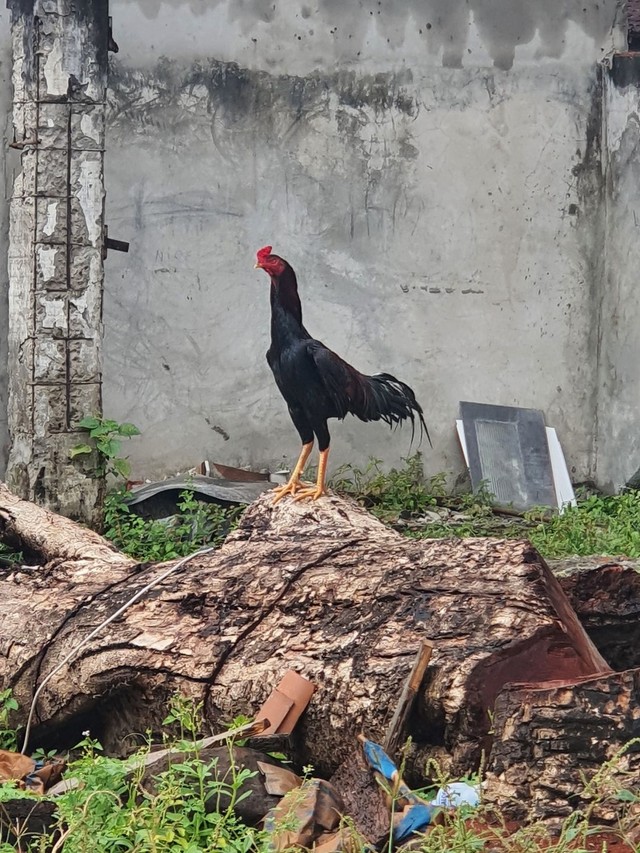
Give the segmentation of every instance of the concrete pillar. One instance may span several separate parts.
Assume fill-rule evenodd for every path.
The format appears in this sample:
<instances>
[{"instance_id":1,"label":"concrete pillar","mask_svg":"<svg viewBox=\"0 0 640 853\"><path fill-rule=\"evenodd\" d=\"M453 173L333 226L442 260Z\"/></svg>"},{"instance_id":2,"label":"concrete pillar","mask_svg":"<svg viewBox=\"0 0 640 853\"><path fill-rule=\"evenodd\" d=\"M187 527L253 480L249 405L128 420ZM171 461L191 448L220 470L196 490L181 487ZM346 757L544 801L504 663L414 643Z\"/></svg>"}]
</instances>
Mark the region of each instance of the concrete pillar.
<instances>
[{"instance_id":1,"label":"concrete pillar","mask_svg":"<svg viewBox=\"0 0 640 853\"><path fill-rule=\"evenodd\" d=\"M101 361L104 213L103 165L108 31L108 0L8 0L12 24L15 145L22 149L22 172L16 177L10 207L9 280L9 333L8 337L10 449L6 480L20 495L90 524L98 518L103 485L92 476L93 461L88 458L70 461L69 450L83 438L75 426L83 416L101 413Z\"/></svg>"}]
</instances>

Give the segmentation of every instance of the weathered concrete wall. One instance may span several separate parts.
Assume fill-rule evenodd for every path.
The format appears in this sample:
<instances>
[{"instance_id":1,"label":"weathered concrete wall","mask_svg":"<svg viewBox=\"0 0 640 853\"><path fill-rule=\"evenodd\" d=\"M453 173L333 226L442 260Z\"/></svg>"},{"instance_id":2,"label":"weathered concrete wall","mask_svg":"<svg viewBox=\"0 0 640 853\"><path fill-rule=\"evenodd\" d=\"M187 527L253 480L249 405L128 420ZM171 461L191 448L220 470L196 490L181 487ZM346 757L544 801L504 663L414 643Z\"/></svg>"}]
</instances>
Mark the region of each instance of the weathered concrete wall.
<instances>
[{"instance_id":1,"label":"weathered concrete wall","mask_svg":"<svg viewBox=\"0 0 640 853\"><path fill-rule=\"evenodd\" d=\"M429 414L436 447L427 457L430 470L459 467L460 457L451 426L461 398L540 406L560 430L576 479L594 472L593 439L598 419L598 480L617 486L638 466L635 420L639 362L635 352L635 139L636 89L609 86L605 103L607 193L600 182L598 61L620 42L620 3L511 3L506 11L490 4L428 1L342 9L339 4L204 2L111 2L120 53L114 67L107 161L108 215L112 235L133 242L129 256L110 255L107 262L106 412L139 423L145 436L130 447L138 472L150 474L184 467L205 457L240 463L277 465L296 456L298 442L263 359L268 341L267 281L252 270L254 249L269 241L299 269L307 326L364 370L388 369L414 385ZM350 420L333 428L335 459L379 456L392 463L409 450L409 436ZM6 460L6 257L1 252L0 274L0 475ZM0 22L0 115L7 152L10 87L8 12L1 10ZM8 221L6 198L19 162L18 152L8 151L0 177L0 244L6 245Z\"/></svg>"},{"instance_id":2,"label":"weathered concrete wall","mask_svg":"<svg viewBox=\"0 0 640 853\"><path fill-rule=\"evenodd\" d=\"M412 385L426 409L435 447L426 454L429 470L456 469L462 462L452 426L461 398L540 407L558 429L576 479L592 474L602 240L599 211L598 62L616 44L621 4L543 1L502 4L460 0L357 4L261 3L112 0L111 11L120 52L112 67L107 167L107 217L112 235L132 242L129 256L110 255L106 265L105 409L110 416L137 422L145 436L130 447L135 469L147 475L182 468L201 459L274 466L296 457L298 440L264 361L268 340L268 280L252 269L255 250L267 242L291 261L299 274L306 325L363 371L389 370ZM378 456L391 463L409 451L409 435L349 419L333 428L334 461Z\"/></svg>"},{"instance_id":3,"label":"weathered concrete wall","mask_svg":"<svg viewBox=\"0 0 640 853\"><path fill-rule=\"evenodd\" d=\"M8 389L7 364L8 302L8 286L7 256L9 221L9 213L8 198L12 181L13 164L20 159L13 155L8 146L12 138L11 125L11 74L12 64L9 18L9 11L0 7L0 146L4 154L0 171L0 478L4 478L8 448L7 403Z\"/></svg>"},{"instance_id":4,"label":"weathered concrete wall","mask_svg":"<svg viewBox=\"0 0 640 853\"><path fill-rule=\"evenodd\" d=\"M605 199L606 221L603 286L601 293L601 330L598 353L599 364L597 478L605 487L618 488L640 467L640 230L640 62L634 58L618 57L611 71L604 73L604 161L606 181Z\"/></svg>"}]
</instances>

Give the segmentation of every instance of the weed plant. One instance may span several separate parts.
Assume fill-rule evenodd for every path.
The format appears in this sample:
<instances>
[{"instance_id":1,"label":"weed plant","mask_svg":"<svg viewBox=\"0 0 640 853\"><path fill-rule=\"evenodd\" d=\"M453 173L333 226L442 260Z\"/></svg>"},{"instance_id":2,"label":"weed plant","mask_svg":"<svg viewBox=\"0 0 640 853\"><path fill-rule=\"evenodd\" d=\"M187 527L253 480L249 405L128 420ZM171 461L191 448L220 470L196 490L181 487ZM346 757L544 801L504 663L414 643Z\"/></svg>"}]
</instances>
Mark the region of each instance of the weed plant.
<instances>
[{"instance_id":1,"label":"weed plant","mask_svg":"<svg viewBox=\"0 0 640 853\"><path fill-rule=\"evenodd\" d=\"M132 557L144 561L162 561L186 556L204 545L219 545L230 531L235 528L243 511L242 507L225 507L212 503L204 503L196 499L193 492L186 490L180 493L178 504L178 513L169 521L145 519L136 514L127 503L127 492L123 489L108 493L105 501L103 535L120 550Z\"/></svg>"},{"instance_id":2,"label":"weed plant","mask_svg":"<svg viewBox=\"0 0 640 853\"><path fill-rule=\"evenodd\" d=\"M0 853L29 850L33 853L210 853L268 853L273 850L273 837L298 828L292 811L282 815L272 833L246 825L235 815L235 806L245 794L243 787L251 773L234 765L224 774L218 772L216 760L204 762L198 752L198 737L203 728L200 703L178 696L172 698L164 723L167 728L164 743L184 755L148 782L141 760L150 750L150 743L126 761L106 757L99 743L86 732L65 775L79 784L57 797L54 829L39 841L27 840L24 827L14 826L15 838L0 844ZM580 808L564 821L554 836L539 822L517 828L496 811L483 803L478 809L461 808L450 812L442 825L433 826L425 836L415 838L410 849L423 853L588 853L608 853L615 843L627 842L629 851L637 850L631 839L640 806L640 793L628 760L640 743L634 739L611 758L590 780L583 780ZM0 814L8 801L23 797L37 804L41 798L7 783L0 785ZM606 813L612 803L622 804L623 816L617 826L599 827L593 821L603 809ZM344 832L353 839L350 851L367 850L348 816L343 822ZM0 718L0 737L3 743L15 743L16 733L6 729L7 718ZM431 767L430 774L440 787L450 780ZM225 804L215 811L209 811L205 805L211 801ZM392 851L391 837L382 849Z\"/></svg>"},{"instance_id":3,"label":"weed plant","mask_svg":"<svg viewBox=\"0 0 640 853\"><path fill-rule=\"evenodd\" d=\"M429 479L424 478L420 454L407 458L404 467L383 473L380 460L374 459L363 469L352 466L342 466L332 480L333 488L354 498L382 520L393 525L403 524L399 528L406 535L417 538L440 538L482 536L529 539L543 556L551 558L593 555L626 556L633 559L640 559L640 491L630 490L614 496L591 495L579 501L576 507L567 507L562 515L541 508L519 516L502 516L493 512L491 494L485 490L479 493L455 495L448 492L443 473ZM432 511L443 508L454 511L448 518L446 511L439 519Z\"/></svg>"}]
</instances>

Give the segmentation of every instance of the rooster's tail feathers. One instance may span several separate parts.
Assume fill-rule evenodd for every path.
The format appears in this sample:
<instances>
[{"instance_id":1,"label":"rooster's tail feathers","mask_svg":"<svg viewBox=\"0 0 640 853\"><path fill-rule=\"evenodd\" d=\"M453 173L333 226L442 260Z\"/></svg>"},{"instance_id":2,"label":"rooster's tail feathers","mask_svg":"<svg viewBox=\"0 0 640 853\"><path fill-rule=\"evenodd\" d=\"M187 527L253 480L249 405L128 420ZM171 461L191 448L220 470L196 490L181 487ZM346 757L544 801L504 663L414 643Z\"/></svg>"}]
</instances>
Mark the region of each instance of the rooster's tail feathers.
<instances>
[{"instance_id":1,"label":"rooster's tail feathers","mask_svg":"<svg viewBox=\"0 0 640 853\"><path fill-rule=\"evenodd\" d=\"M405 420L410 420L412 425L412 442L415 434L416 418L419 424L421 437L425 434L431 446L431 439L424 418L422 409L410 387L390 374L384 373L371 376L361 375L361 384L362 396L358 410L351 409L353 413L363 421L383 420L392 427L396 426Z\"/></svg>"}]
</instances>

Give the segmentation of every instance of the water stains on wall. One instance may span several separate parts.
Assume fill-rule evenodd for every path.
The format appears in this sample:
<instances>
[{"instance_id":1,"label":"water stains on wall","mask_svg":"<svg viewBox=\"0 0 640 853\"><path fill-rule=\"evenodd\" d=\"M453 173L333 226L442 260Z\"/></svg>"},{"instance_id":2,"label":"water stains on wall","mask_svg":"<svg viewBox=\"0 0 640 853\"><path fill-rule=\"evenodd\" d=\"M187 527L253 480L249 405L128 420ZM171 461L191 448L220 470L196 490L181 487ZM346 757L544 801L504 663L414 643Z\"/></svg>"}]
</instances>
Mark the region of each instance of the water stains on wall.
<instances>
[{"instance_id":1,"label":"water stains on wall","mask_svg":"<svg viewBox=\"0 0 640 853\"><path fill-rule=\"evenodd\" d=\"M246 126L255 133L257 123L263 130L285 123L287 127L286 136L295 130L294 123L304 117L308 119L335 112L340 120L362 117L360 111L367 111L367 115L380 116L390 111L410 119L419 111L419 102L411 71L407 70L396 73L360 74L349 70L324 74L317 72L304 76L271 74L242 67L236 63L211 60L194 62L189 68L163 58L151 72L132 71L116 61L112 65L110 93L112 126L116 128L124 122L140 125L158 120L167 123L180 113L191 120L202 111L204 103L209 116L228 125ZM415 156L415 151L407 149L408 156Z\"/></svg>"},{"instance_id":2,"label":"water stains on wall","mask_svg":"<svg viewBox=\"0 0 640 853\"><path fill-rule=\"evenodd\" d=\"M194 16L203 16L222 5L228 5L228 20L240 22L246 32L260 23L269 24L274 33L268 36L277 40L279 26L285 16L299 18L301 30L293 38L308 43L318 31L328 28L337 42L348 48L355 59L372 27L393 48L402 48L409 30L418 31L430 53L441 53L444 66L461 67L468 56L470 24L474 24L486 50L497 68L509 69L514 61L516 48L539 38L539 56L558 58L563 54L568 25L575 24L598 45L606 38L622 5L620 0L505 0L365 0L345 4L342 0L318 0L293 4L277 0L164 0L163 5L156 0L135 0L144 14L150 19L158 17L162 5L172 10L188 9Z\"/></svg>"}]
</instances>

